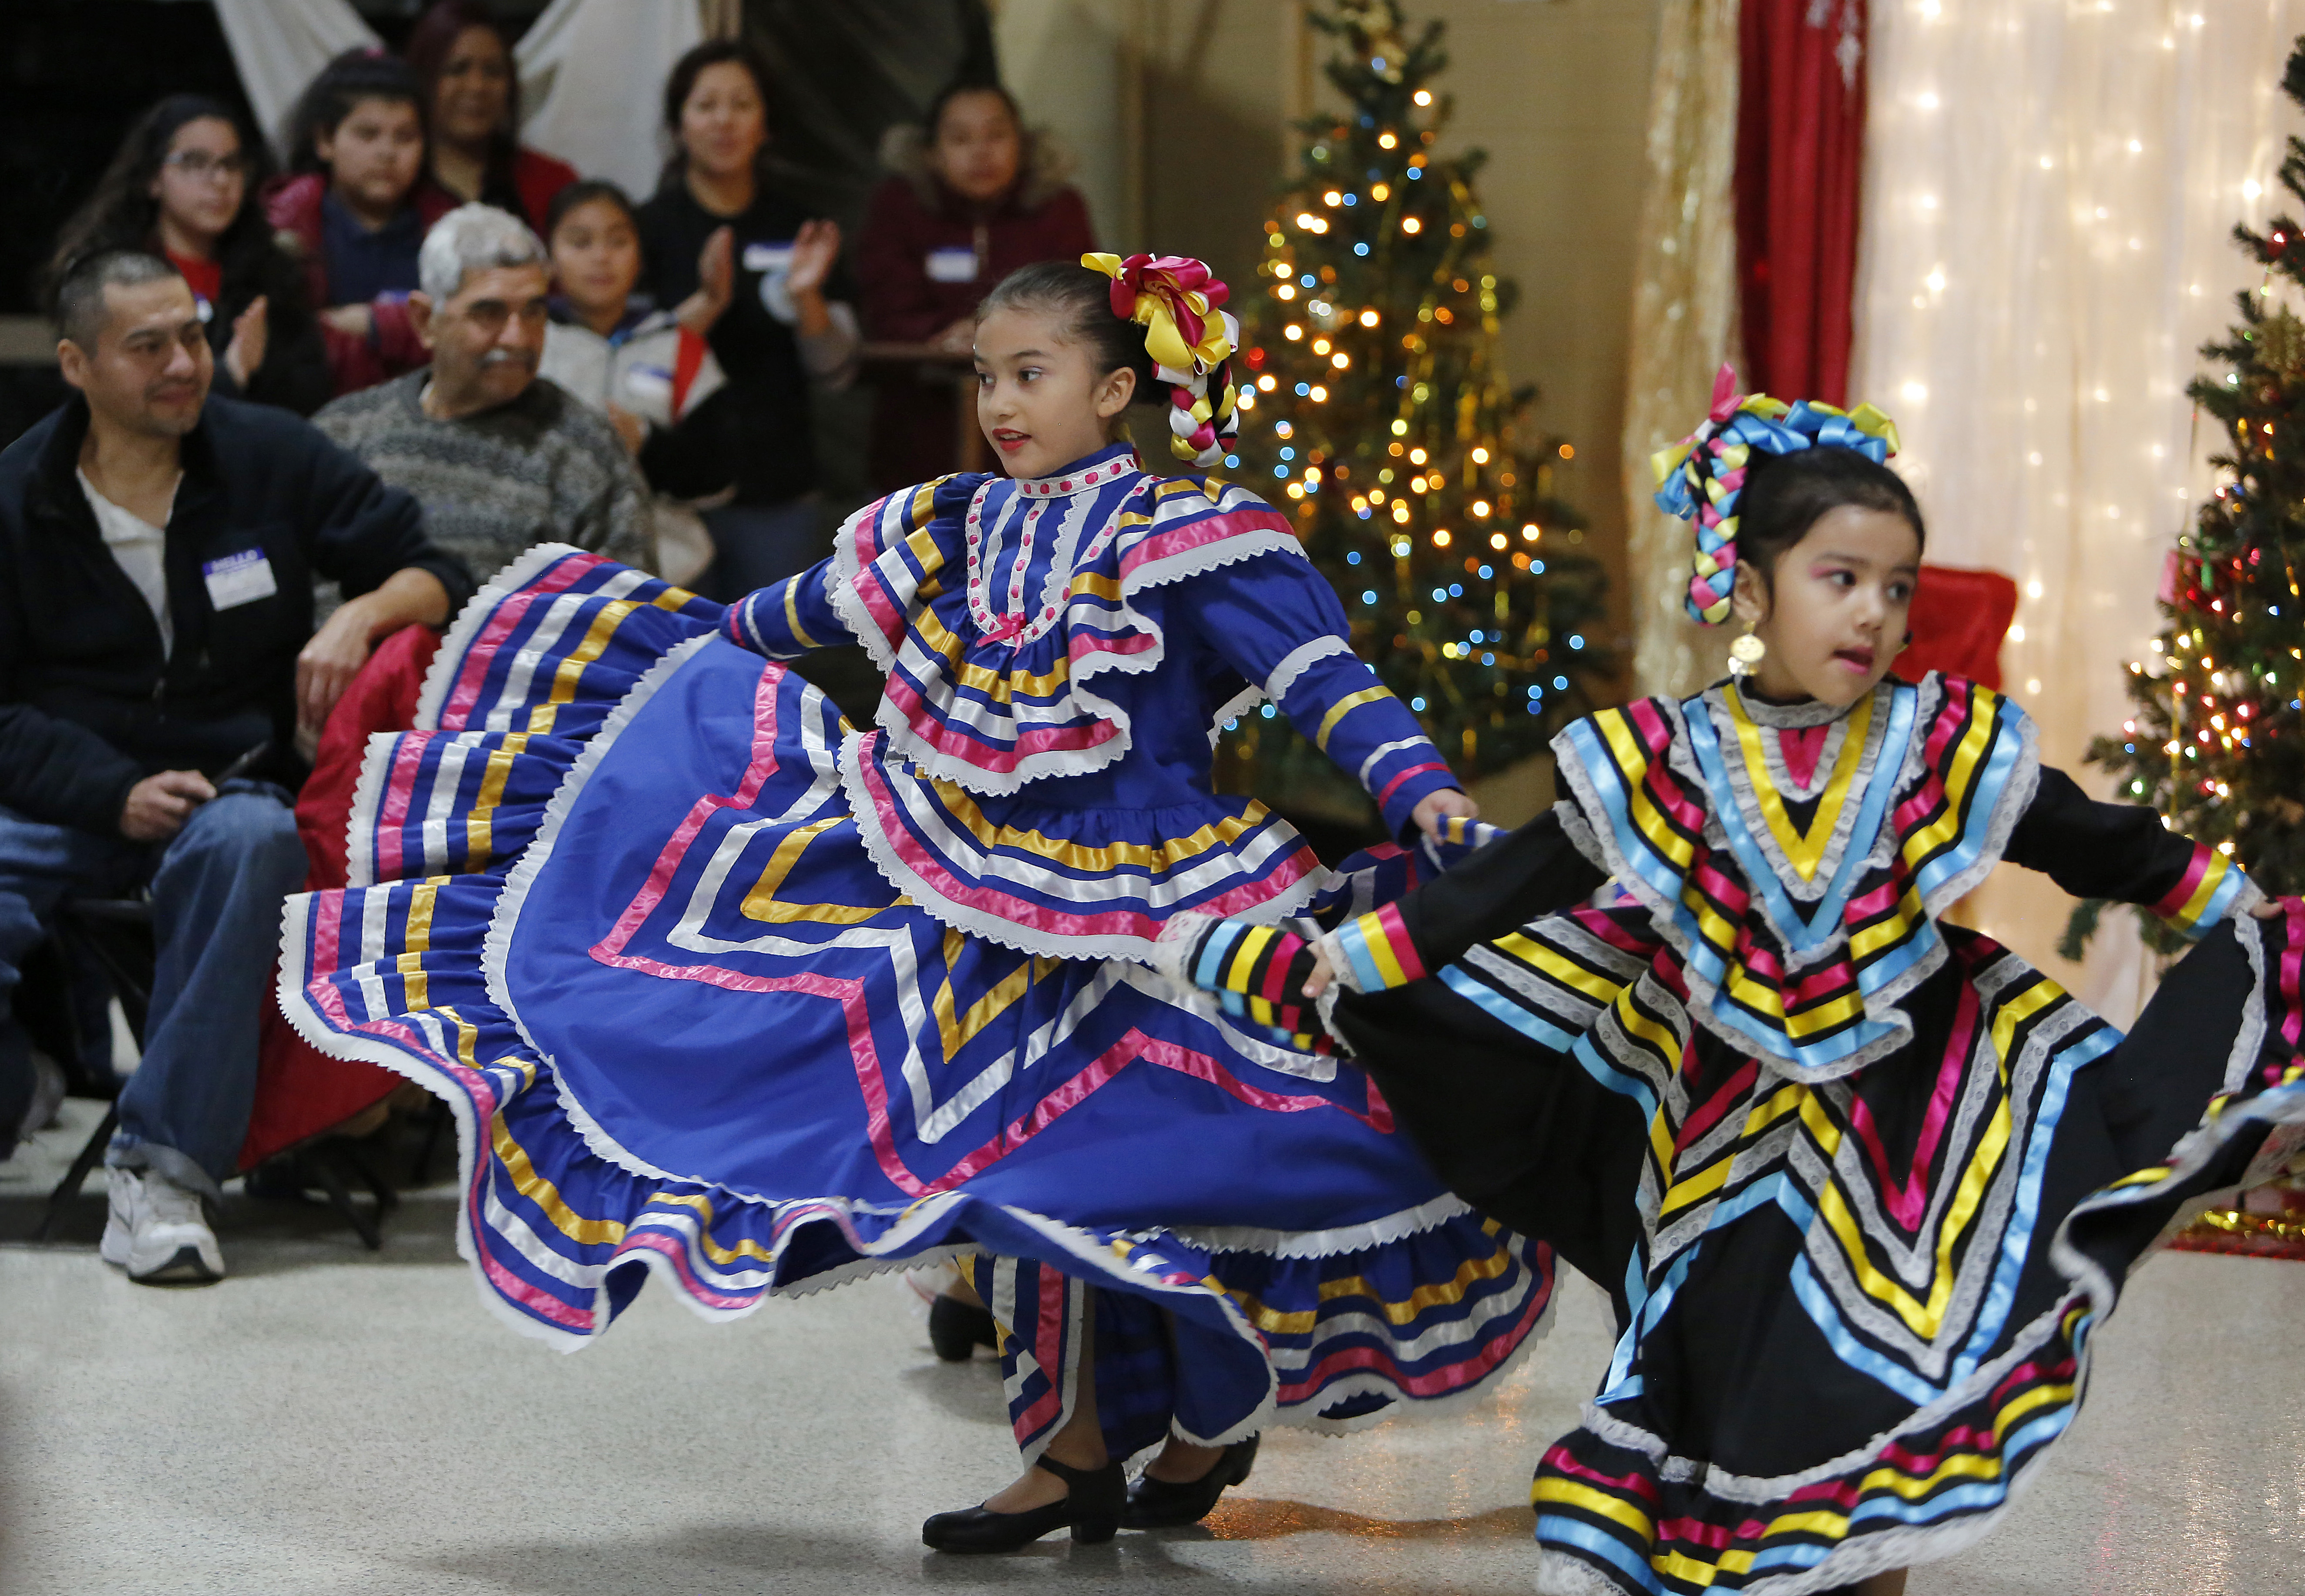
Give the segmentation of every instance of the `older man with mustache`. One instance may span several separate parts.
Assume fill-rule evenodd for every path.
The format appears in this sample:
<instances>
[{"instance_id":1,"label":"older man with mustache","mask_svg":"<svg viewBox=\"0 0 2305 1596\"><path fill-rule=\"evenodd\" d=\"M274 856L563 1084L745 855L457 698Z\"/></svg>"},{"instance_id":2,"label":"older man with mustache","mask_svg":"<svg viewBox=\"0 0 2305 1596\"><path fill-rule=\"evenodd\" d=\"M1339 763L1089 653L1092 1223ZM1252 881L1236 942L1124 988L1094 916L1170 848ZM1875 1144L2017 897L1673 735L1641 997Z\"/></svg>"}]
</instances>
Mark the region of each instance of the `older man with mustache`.
<instances>
[{"instance_id":1,"label":"older man with mustache","mask_svg":"<svg viewBox=\"0 0 2305 1596\"><path fill-rule=\"evenodd\" d=\"M545 247L524 224L503 211L476 202L451 211L434 225L421 248L419 270L422 289L408 301L413 327L433 354L430 367L333 402L314 417L315 424L381 477L421 502L431 539L461 556L482 579L540 541L566 542L651 571L655 565L644 484L607 419L537 373L546 335L550 284Z\"/></svg>"}]
</instances>

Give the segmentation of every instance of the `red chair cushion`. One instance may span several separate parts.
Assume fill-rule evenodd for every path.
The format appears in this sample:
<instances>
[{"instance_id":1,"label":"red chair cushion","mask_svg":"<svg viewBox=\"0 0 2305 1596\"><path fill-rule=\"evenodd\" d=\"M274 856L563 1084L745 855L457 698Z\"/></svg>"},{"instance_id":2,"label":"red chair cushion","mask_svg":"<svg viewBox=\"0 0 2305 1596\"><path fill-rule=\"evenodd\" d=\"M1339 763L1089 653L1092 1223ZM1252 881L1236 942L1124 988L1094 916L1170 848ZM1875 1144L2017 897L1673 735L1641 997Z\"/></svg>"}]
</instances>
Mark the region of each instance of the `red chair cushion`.
<instances>
[{"instance_id":1,"label":"red chair cushion","mask_svg":"<svg viewBox=\"0 0 2305 1596\"><path fill-rule=\"evenodd\" d=\"M1924 565L1909 619L1914 639L1899 658L1895 669L1898 676L1912 681L1931 669L1962 677L1996 690L2001 686L2000 650L2015 613L2019 595L2013 579L1996 572Z\"/></svg>"},{"instance_id":2,"label":"red chair cushion","mask_svg":"<svg viewBox=\"0 0 2305 1596\"><path fill-rule=\"evenodd\" d=\"M346 879L346 825L370 734L406 729L412 725L425 673L441 638L427 626L411 624L378 646L330 713L317 750L314 768L299 797L294 814L309 862L305 890L341 888ZM374 1065L335 1059L312 1048L296 1034L276 1003L267 1003L260 1034L259 1078L250 1123L237 1165L243 1171L379 1102L397 1087L402 1077Z\"/></svg>"}]
</instances>

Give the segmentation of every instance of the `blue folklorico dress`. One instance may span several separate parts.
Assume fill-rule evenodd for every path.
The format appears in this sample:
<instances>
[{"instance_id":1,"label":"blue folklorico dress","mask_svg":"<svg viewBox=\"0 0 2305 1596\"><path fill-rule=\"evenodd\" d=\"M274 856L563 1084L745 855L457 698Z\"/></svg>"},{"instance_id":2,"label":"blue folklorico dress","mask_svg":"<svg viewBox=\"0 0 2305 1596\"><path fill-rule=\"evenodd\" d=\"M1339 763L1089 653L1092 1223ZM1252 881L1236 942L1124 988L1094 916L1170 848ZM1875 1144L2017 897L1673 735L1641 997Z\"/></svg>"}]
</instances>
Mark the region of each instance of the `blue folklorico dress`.
<instances>
[{"instance_id":1,"label":"blue folklorico dress","mask_svg":"<svg viewBox=\"0 0 2305 1596\"><path fill-rule=\"evenodd\" d=\"M2079 1409L2093 1329L2114 1307L2123 1275L2209 1194L2286 1160L2305 1118L2300 979L2305 904L2254 919L2258 893L2221 853L2167 831L2150 808L2098 803L2036 758L2032 724L2012 700L1937 675L1884 684L1850 708L1771 705L1726 683L1684 701L1652 698L1576 722L1555 741L1564 796L1555 811L1433 882L1330 931L1324 946L1349 984L1331 1018L1451 1186L1496 1217L1546 1239L1614 1297L1621 1338L1582 1425L1544 1453L1535 1484L1540 1589L1552 1593L1814 1593L1954 1551L1989 1530ZM2002 860L2046 872L2071 893L2148 906L2197 940L2125 1037L2011 951L1939 917ZM1247 973L1265 930L1176 928L1203 970L1207 947L1237 947Z\"/></svg>"},{"instance_id":2,"label":"blue folklorico dress","mask_svg":"<svg viewBox=\"0 0 2305 1596\"><path fill-rule=\"evenodd\" d=\"M520 1329L572 1348L602 1331L654 1269L708 1317L965 1249L999 1321L1011 1419L1030 1456L1066 1417L1088 1290L1096 1290L1100 1413L1122 1454L1177 1433L1220 1444L1279 1422L1346 1426L1463 1393L1495 1372L1537 1327L1552 1295L1552 1256L1446 1193L1361 1074L1272 1041L1144 963L1174 913L1344 919L1405 890L1421 857L1388 845L1331 872L1262 804L1210 792L1213 729L1264 695L1367 786L1397 836L1423 796L1457 785L1430 742L1348 644L1342 607L1269 505L1221 482L1150 477L1121 446L1040 482L959 475L882 498L845 523L832 559L726 609L618 565L557 546L531 550L472 601L438 652L412 732L374 741L354 806L349 888L291 900L281 999L301 1032L322 1049L398 1069L451 1103L463 1136L461 1244L489 1305ZM780 660L855 641L888 673L876 728L856 729Z\"/></svg>"}]
</instances>

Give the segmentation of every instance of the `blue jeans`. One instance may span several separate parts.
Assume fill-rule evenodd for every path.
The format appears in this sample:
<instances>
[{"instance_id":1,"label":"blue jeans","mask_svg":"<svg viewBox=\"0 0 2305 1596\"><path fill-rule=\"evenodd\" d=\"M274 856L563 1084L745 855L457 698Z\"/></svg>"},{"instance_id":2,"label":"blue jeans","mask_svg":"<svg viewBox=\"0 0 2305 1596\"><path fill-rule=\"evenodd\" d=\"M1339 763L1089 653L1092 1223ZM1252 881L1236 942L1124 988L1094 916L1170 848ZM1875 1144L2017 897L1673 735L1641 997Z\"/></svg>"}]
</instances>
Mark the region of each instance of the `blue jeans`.
<instances>
[{"instance_id":1,"label":"blue jeans","mask_svg":"<svg viewBox=\"0 0 2305 1596\"><path fill-rule=\"evenodd\" d=\"M701 584L706 596L728 603L813 565L829 550L820 544L818 497L811 493L774 505L731 504L702 512L717 553Z\"/></svg>"},{"instance_id":2,"label":"blue jeans","mask_svg":"<svg viewBox=\"0 0 2305 1596\"><path fill-rule=\"evenodd\" d=\"M8 1005L22 964L59 904L69 897L118 896L149 886L157 954L141 1062L119 1096L120 1125L106 1157L108 1166L154 1168L179 1184L211 1193L234 1173L253 1101L261 1005L268 1001L285 896L300 888L308 865L285 794L268 785L236 780L193 813L174 840L155 846L35 821L0 807L0 1082L28 1075L28 1043Z\"/></svg>"}]
</instances>

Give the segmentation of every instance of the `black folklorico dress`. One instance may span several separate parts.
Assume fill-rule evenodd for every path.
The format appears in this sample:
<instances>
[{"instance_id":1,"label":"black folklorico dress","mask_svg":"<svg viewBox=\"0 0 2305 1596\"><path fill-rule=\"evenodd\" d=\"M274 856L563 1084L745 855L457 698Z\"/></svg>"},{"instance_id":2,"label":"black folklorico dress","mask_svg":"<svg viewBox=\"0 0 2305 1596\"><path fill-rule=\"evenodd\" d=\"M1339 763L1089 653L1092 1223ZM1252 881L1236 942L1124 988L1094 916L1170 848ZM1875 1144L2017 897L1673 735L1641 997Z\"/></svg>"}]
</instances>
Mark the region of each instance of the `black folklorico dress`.
<instances>
[{"instance_id":1,"label":"black folklorico dress","mask_svg":"<svg viewBox=\"0 0 2305 1596\"><path fill-rule=\"evenodd\" d=\"M1542 1590L1555 1592L1816 1592L1950 1553L1986 1534L2078 1410L2093 1329L2114 1306L2123 1275L2203 1199L2286 1155L2305 1128L2300 989L2305 904L2258 920L2258 893L2222 854L2168 832L2150 809L2096 803L2036 757L2033 726L2014 703L1982 687L1931 675L1917 686L1888 681L1850 708L1770 705L1725 683L1684 702L1655 698L1578 721L1555 742L1564 797L1553 811L1401 900L1321 938L1344 988L1330 1018L1451 1187L1475 1206L1536 1237L1611 1292L1621 1336L1582 1425L1544 1453L1534 1488ZM2002 859L2045 871L2071 893L2149 905L2198 939L2126 1037L2009 950L1940 916ZM1230 922L1197 929L1184 972L1238 993L1278 991L1286 938Z\"/></svg>"}]
</instances>

